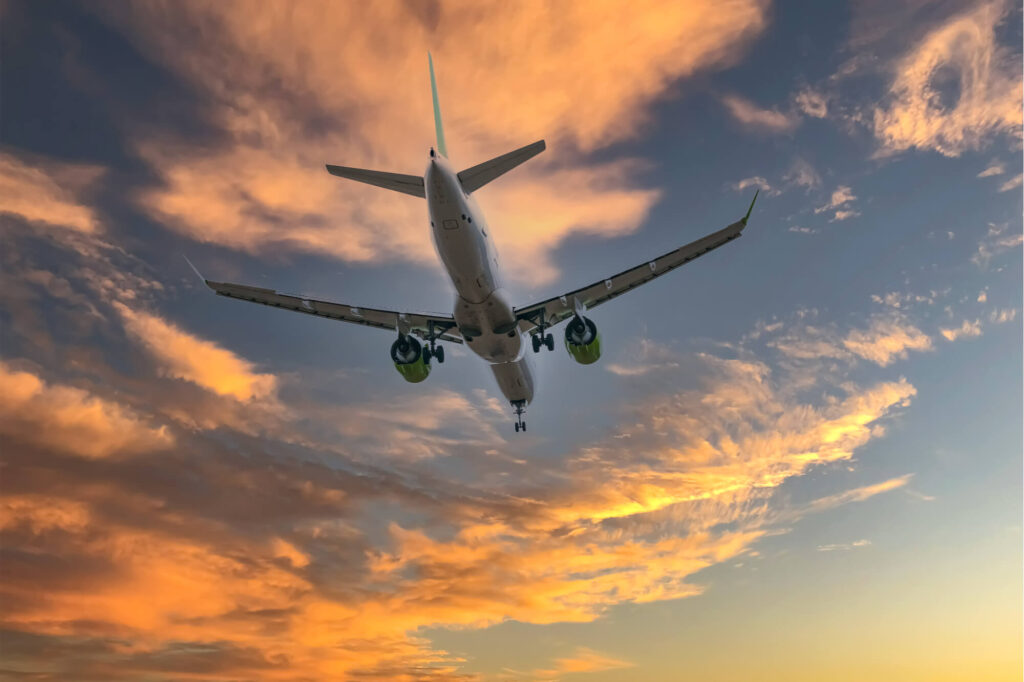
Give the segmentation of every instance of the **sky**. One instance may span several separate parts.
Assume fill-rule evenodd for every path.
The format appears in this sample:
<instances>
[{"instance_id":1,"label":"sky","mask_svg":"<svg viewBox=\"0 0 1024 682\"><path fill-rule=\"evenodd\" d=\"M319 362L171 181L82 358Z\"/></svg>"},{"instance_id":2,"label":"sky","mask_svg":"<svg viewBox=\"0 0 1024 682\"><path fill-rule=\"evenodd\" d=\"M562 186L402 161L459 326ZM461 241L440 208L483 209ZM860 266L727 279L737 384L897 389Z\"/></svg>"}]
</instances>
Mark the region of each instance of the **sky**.
<instances>
[{"instance_id":1,"label":"sky","mask_svg":"<svg viewBox=\"0 0 1024 682\"><path fill-rule=\"evenodd\" d=\"M1022 13L1016 2L771 2L764 0L585 2L6 2L0 3L0 344L0 631L0 678L14 680L438 680L606 682L616 680L1020 680L1022 667ZM423 201L328 176L324 163L421 174L434 138L426 52L433 53L452 164L465 168L543 137L547 151L477 193L501 255L512 300L522 306L618 272L738 220L758 188L761 194L743 238L590 313L602 333L604 356L594 366L577 366L561 348L536 356L537 393L521 435L485 364L456 345L424 384L407 384L391 366L388 333L219 298L203 288L181 256L186 254L206 276L377 308L449 312L455 293L438 262Z\"/></svg>"}]
</instances>

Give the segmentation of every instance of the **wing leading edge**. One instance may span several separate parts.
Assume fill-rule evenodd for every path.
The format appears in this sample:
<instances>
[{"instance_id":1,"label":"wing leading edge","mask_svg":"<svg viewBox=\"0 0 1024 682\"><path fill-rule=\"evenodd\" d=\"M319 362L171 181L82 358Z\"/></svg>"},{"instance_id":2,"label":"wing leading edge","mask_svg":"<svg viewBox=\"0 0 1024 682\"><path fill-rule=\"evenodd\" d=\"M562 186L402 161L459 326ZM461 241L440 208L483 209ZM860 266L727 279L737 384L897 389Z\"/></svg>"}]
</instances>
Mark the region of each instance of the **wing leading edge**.
<instances>
[{"instance_id":1,"label":"wing leading edge","mask_svg":"<svg viewBox=\"0 0 1024 682\"><path fill-rule=\"evenodd\" d=\"M739 237L746 226L757 197L757 192L745 216L738 221L722 229L644 263L584 287L516 310L516 314L521 331L530 331L540 326L550 327L575 315L576 301L588 309L604 303L665 274Z\"/></svg>"},{"instance_id":2,"label":"wing leading edge","mask_svg":"<svg viewBox=\"0 0 1024 682\"><path fill-rule=\"evenodd\" d=\"M280 293L274 290L238 284L211 281L203 278L204 283L218 295L288 310L366 326L413 334L425 340L432 338L461 344L462 340L452 316L441 315L404 313L394 311L359 307L311 298Z\"/></svg>"}]
</instances>

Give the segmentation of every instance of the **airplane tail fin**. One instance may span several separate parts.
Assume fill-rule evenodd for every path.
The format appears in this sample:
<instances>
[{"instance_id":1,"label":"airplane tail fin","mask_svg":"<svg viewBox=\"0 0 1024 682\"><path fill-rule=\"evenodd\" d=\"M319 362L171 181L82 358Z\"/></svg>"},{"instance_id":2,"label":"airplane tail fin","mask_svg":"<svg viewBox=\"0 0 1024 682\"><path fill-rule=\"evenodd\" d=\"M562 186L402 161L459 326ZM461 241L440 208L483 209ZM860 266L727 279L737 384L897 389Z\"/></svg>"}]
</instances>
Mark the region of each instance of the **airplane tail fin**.
<instances>
[{"instance_id":1,"label":"airplane tail fin","mask_svg":"<svg viewBox=\"0 0 1024 682\"><path fill-rule=\"evenodd\" d=\"M432 59L432 55L428 52L428 60L432 92L432 97L434 117L436 132L437 151L446 158L448 157L439 101Z\"/></svg>"},{"instance_id":2,"label":"airplane tail fin","mask_svg":"<svg viewBox=\"0 0 1024 682\"><path fill-rule=\"evenodd\" d=\"M465 192L471 193L545 150L546 144L543 139L462 171L457 174Z\"/></svg>"}]
</instances>

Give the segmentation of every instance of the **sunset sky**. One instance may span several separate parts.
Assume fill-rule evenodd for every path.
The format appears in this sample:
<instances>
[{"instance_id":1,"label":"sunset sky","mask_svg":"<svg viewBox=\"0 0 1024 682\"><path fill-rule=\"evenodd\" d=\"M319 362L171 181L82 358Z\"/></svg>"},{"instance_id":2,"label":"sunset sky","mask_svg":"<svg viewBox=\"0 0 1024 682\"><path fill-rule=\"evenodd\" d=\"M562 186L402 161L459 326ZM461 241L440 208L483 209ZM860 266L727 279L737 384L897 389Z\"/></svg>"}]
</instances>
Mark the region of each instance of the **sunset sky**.
<instances>
[{"instance_id":1,"label":"sunset sky","mask_svg":"<svg viewBox=\"0 0 1024 682\"><path fill-rule=\"evenodd\" d=\"M1022 665L1022 18L1019 2L772 2L760 0L245 2L34 2L0 1L0 330L0 679L170 682L174 680L787 681L1020 681ZM460 169L542 138L548 151L476 194L494 234L515 303L522 306L625 269L738 220L757 188L762 192L743 238L593 312L605 349L597 365L579 366L560 347L535 357L538 388L522 435L485 364L458 346L423 384L406 384L388 358L392 334L218 298L199 284L183 253L207 276L370 307L449 313L455 296L432 247L424 201L329 176L325 163L420 175L434 136L426 52L433 53L450 154Z\"/></svg>"}]
</instances>

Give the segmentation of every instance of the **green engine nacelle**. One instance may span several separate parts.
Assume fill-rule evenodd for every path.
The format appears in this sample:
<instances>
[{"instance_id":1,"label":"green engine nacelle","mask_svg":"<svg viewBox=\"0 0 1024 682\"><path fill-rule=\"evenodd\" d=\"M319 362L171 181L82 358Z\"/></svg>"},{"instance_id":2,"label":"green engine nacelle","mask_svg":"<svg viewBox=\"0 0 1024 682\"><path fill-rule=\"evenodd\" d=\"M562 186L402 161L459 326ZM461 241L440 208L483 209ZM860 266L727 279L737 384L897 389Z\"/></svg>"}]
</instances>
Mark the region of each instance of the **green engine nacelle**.
<instances>
[{"instance_id":1,"label":"green engine nacelle","mask_svg":"<svg viewBox=\"0 0 1024 682\"><path fill-rule=\"evenodd\" d=\"M396 368L406 381L413 383L420 383L429 376L431 369L429 362L424 356L421 345L413 336L404 336L395 341L391 348L391 356Z\"/></svg>"},{"instance_id":2,"label":"green engine nacelle","mask_svg":"<svg viewBox=\"0 0 1024 682\"><path fill-rule=\"evenodd\" d=\"M601 352L601 339L594 322L587 318L575 317L567 326L565 332L565 345L568 352L576 362L586 365L592 364L600 358Z\"/></svg>"}]
</instances>

